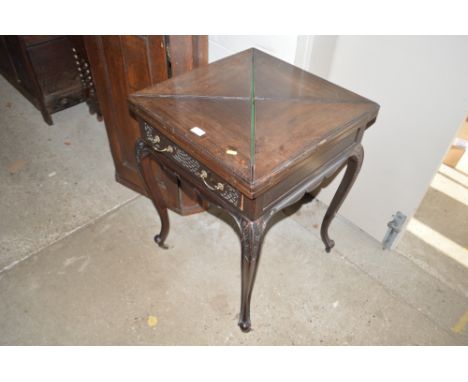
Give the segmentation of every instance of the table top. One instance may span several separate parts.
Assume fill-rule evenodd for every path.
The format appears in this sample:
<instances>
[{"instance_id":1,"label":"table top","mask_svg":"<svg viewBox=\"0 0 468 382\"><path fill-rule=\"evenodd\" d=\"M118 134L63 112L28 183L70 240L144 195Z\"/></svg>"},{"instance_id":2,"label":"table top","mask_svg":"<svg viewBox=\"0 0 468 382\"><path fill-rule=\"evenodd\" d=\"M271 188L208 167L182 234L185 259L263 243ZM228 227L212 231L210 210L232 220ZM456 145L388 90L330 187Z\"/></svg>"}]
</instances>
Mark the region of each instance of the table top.
<instances>
[{"instance_id":1,"label":"table top","mask_svg":"<svg viewBox=\"0 0 468 382\"><path fill-rule=\"evenodd\" d=\"M161 125L168 137L174 139L187 151L209 166L214 164L222 176L233 185L240 184L254 194L256 190L263 189L265 185L279 182L287 173L289 168L311 156L318 147L359 123L369 125L375 120L379 107L376 103L256 49L250 49L139 91L129 97L130 105L150 122L154 121Z\"/></svg>"}]
</instances>

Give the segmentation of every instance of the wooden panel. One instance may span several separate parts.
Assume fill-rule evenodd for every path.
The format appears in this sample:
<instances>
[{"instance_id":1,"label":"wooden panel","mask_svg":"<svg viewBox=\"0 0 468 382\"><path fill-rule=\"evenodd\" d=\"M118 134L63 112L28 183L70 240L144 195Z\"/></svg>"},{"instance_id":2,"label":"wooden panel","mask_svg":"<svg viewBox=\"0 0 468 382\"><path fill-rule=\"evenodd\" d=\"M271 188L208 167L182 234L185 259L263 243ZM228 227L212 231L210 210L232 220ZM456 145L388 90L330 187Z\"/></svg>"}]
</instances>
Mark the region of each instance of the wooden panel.
<instances>
[{"instance_id":1,"label":"wooden panel","mask_svg":"<svg viewBox=\"0 0 468 382\"><path fill-rule=\"evenodd\" d=\"M116 170L116 179L123 184L136 191L145 194L135 167L130 166L126 158L131 157L133 142L128 142L125 137L126 131L125 126L127 125L121 120L126 118L130 119L127 110L125 92L125 87L122 86L122 80L115 80L123 78L124 75L120 41L118 36L86 36L84 39L87 53L93 75L96 92L102 115L104 120L114 162ZM108 54L112 47L116 50L115 55L120 56L119 65L110 65L109 61L114 59L112 52Z\"/></svg>"},{"instance_id":2,"label":"wooden panel","mask_svg":"<svg viewBox=\"0 0 468 382\"><path fill-rule=\"evenodd\" d=\"M194 67L198 67L203 65L207 65L208 61L208 36L192 36L193 48L194 63Z\"/></svg>"},{"instance_id":3,"label":"wooden panel","mask_svg":"<svg viewBox=\"0 0 468 382\"><path fill-rule=\"evenodd\" d=\"M9 57L8 49L6 43L5 38L4 36L0 36L0 72L9 77L14 78L15 76L13 67Z\"/></svg>"},{"instance_id":4,"label":"wooden panel","mask_svg":"<svg viewBox=\"0 0 468 382\"><path fill-rule=\"evenodd\" d=\"M72 51L72 45L67 36L1 36L0 53L0 70L9 82L14 86L40 110L45 121L49 124L53 123L50 114L86 100L87 94L82 84ZM81 40L83 36L74 36L75 41Z\"/></svg>"},{"instance_id":5,"label":"wooden panel","mask_svg":"<svg viewBox=\"0 0 468 382\"><path fill-rule=\"evenodd\" d=\"M116 180L140 193L145 194L144 188L137 170L135 161L134 146L139 134L138 124L130 112L127 102L127 98L129 94L168 79L170 65L167 61L166 42L172 40L172 36L86 36L85 40L99 102L105 122L116 170ZM190 190L184 187L185 193L177 179L166 174L162 171L156 165L153 170L157 180L164 192L164 196L170 208L175 211L184 214L200 211L201 209ZM204 62L207 52L201 53L194 58L193 36L178 36L173 40L172 51L177 61L174 65L175 72L180 74ZM196 49L208 49L203 38L197 39Z\"/></svg>"},{"instance_id":6,"label":"wooden panel","mask_svg":"<svg viewBox=\"0 0 468 382\"><path fill-rule=\"evenodd\" d=\"M108 137L114 162L118 172L122 171L122 156L119 142L117 129L111 127L116 126L115 115L112 111L113 106L112 102L113 96L111 92L109 74L107 68L107 63L104 54L102 37L88 36L84 38L85 46L88 56L100 107L104 119Z\"/></svg>"},{"instance_id":7,"label":"wooden panel","mask_svg":"<svg viewBox=\"0 0 468 382\"><path fill-rule=\"evenodd\" d=\"M124 62L123 57L120 40L120 36L103 36L101 39L104 59L106 63L108 73L110 77L108 83L108 89L112 98L112 104L109 110L114 116L113 124L117 135L117 142L121 156L120 159L123 165L129 165L129 162L132 163L132 169L136 168L134 159L132 161L133 153L132 144L136 138L132 139L131 128L131 120L125 107L127 90ZM126 145L130 138L131 143ZM103 119L106 120L106 114Z\"/></svg>"},{"instance_id":8,"label":"wooden panel","mask_svg":"<svg viewBox=\"0 0 468 382\"><path fill-rule=\"evenodd\" d=\"M192 36L169 36L168 41L168 46L170 58L171 66L171 70L172 76L176 76L185 72L189 71L193 69L193 47Z\"/></svg>"},{"instance_id":9,"label":"wooden panel","mask_svg":"<svg viewBox=\"0 0 468 382\"><path fill-rule=\"evenodd\" d=\"M126 85L125 94L131 93L146 86L151 82L151 77L148 63L147 46L145 37L129 36L120 36L121 54L124 64L124 70L122 80L126 79Z\"/></svg>"},{"instance_id":10,"label":"wooden panel","mask_svg":"<svg viewBox=\"0 0 468 382\"><path fill-rule=\"evenodd\" d=\"M34 45L28 46L28 53L43 95L44 102L49 113L53 113L84 101L85 97L84 90L80 78L72 53L72 46L68 38L64 36L60 38L54 38L49 41Z\"/></svg>"},{"instance_id":11,"label":"wooden panel","mask_svg":"<svg viewBox=\"0 0 468 382\"><path fill-rule=\"evenodd\" d=\"M151 75L151 85L154 85L167 79L168 77L168 73L165 44L163 36L146 36L146 44L148 60L148 65L149 71ZM149 86L146 83L145 86Z\"/></svg>"},{"instance_id":12,"label":"wooden panel","mask_svg":"<svg viewBox=\"0 0 468 382\"><path fill-rule=\"evenodd\" d=\"M37 106L38 104L37 100L36 90L34 86L33 80L29 71L29 59L27 56L24 45L20 39L16 36L5 36L5 39L14 68L15 78L17 85L24 89L26 91L31 94L30 100Z\"/></svg>"}]
</instances>

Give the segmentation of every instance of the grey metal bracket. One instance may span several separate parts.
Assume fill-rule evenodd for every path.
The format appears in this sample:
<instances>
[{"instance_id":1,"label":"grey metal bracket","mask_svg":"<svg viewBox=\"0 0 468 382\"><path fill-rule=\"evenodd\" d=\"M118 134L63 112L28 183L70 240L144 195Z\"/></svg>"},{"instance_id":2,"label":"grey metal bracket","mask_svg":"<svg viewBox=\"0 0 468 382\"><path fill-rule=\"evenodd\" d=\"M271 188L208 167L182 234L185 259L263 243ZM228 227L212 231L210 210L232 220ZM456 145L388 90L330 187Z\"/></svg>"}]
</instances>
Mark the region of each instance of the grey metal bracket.
<instances>
[{"instance_id":1,"label":"grey metal bracket","mask_svg":"<svg viewBox=\"0 0 468 382\"><path fill-rule=\"evenodd\" d=\"M388 230L383 240L383 249L389 249L400 232L407 218L408 217L398 210L392 217L394 218L387 224Z\"/></svg>"}]
</instances>

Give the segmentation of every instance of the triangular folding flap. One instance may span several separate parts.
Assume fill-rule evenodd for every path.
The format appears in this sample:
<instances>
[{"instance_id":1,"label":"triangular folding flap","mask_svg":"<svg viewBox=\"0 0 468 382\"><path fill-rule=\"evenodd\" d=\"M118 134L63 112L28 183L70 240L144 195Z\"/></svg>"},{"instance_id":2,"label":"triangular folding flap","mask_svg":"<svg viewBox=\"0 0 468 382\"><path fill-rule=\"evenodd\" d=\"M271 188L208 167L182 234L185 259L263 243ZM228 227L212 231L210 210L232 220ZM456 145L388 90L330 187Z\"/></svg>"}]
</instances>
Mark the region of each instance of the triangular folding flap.
<instances>
[{"instance_id":1,"label":"triangular folding flap","mask_svg":"<svg viewBox=\"0 0 468 382\"><path fill-rule=\"evenodd\" d=\"M288 162L300 157L308 150L312 149L321 141L337 132L342 132L355 121L365 119L367 114L371 114L368 103L310 103L266 100L256 102L255 126L255 167L254 180L263 178Z\"/></svg>"},{"instance_id":2,"label":"triangular folding flap","mask_svg":"<svg viewBox=\"0 0 468 382\"><path fill-rule=\"evenodd\" d=\"M265 98L280 99L299 99L324 102L358 102L369 101L364 98L354 93L281 60L258 50L254 50L255 86L255 96L259 99Z\"/></svg>"},{"instance_id":3,"label":"triangular folding flap","mask_svg":"<svg viewBox=\"0 0 468 382\"><path fill-rule=\"evenodd\" d=\"M250 98L251 91L252 59L253 50L248 50L215 62L209 65L203 66L151 87L141 90L134 94L136 96L142 96L159 97L164 96L191 97L197 97L204 98L208 97L219 98Z\"/></svg>"}]
</instances>

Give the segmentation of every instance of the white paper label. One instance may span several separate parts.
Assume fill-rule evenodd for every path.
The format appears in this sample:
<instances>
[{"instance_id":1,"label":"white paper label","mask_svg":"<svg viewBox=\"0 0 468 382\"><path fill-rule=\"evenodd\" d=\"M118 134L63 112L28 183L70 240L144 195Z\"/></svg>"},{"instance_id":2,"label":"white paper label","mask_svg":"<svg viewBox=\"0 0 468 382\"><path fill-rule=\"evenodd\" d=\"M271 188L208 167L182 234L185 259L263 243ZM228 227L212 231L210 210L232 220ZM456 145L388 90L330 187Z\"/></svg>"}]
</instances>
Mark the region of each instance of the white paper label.
<instances>
[{"instance_id":1,"label":"white paper label","mask_svg":"<svg viewBox=\"0 0 468 382\"><path fill-rule=\"evenodd\" d=\"M190 129L190 131L198 136L202 136L205 135L205 131L200 128L195 126Z\"/></svg>"}]
</instances>

